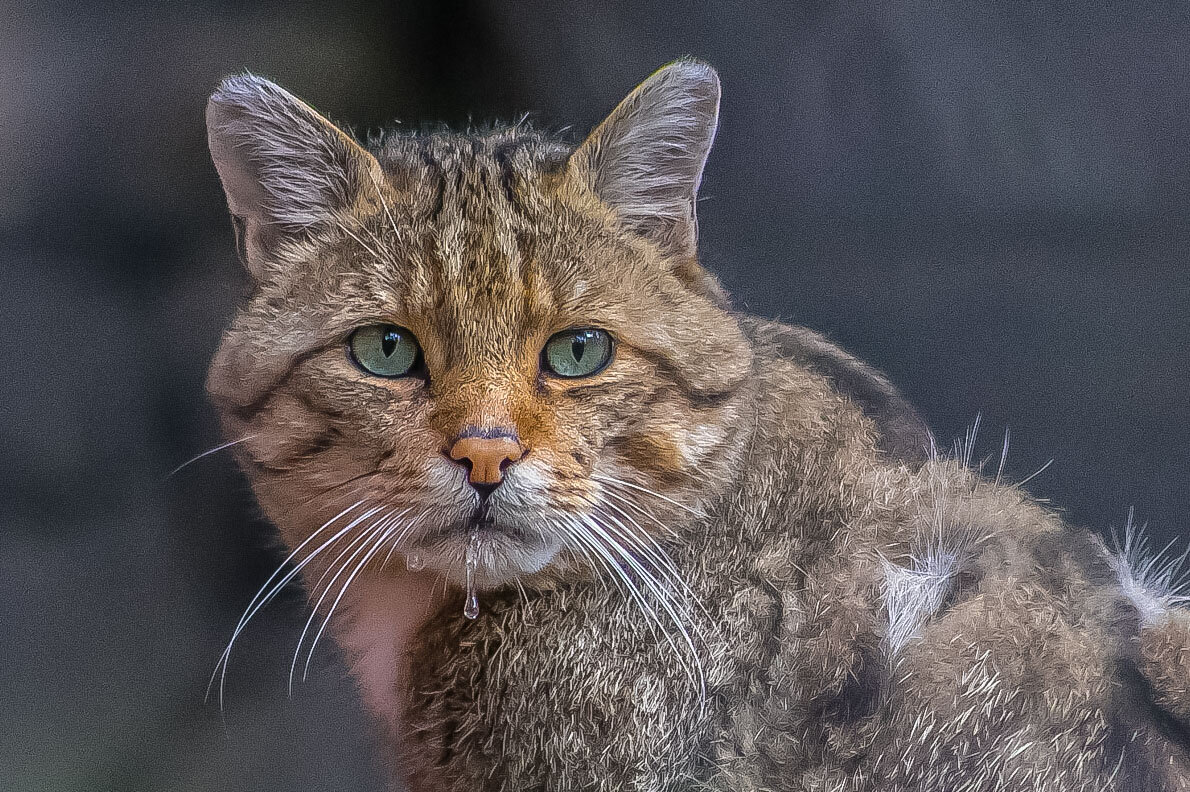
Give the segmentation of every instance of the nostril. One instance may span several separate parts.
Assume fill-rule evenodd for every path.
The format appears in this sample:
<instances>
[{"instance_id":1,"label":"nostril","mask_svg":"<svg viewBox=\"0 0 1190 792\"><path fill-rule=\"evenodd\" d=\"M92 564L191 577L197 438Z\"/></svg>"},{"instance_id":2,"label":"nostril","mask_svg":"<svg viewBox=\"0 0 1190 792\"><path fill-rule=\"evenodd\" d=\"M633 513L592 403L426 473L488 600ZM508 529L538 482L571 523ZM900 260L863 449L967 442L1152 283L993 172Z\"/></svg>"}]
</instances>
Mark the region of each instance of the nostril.
<instances>
[{"instance_id":1,"label":"nostril","mask_svg":"<svg viewBox=\"0 0 1190 792\"><path fill-rule=\"evenodd\" d=\"M514 462L525 456L525 450L513 436L502 435L494 436L463 435L462 436L453 443L449 451L449 457L467 468L469 481L474 485L488 486L492 489L501 482L505 470Z\"/></svg>"}]
</instances>

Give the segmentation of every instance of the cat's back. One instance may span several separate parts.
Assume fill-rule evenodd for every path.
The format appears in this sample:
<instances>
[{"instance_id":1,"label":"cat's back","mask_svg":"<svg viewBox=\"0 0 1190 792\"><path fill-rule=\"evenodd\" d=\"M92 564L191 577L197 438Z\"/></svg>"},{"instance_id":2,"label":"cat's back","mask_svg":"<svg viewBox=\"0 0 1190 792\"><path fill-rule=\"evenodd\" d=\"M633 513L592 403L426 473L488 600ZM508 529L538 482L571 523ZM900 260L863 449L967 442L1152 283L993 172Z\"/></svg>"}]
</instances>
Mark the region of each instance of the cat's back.
<instances>
[{"instance_id":1,"label":"cat's back","mask_svg":"<svg viewBox=\"0 0 1190 792\"><path fill-rule=\"evenodd\" d=\"M1165 609L1155 619L1145 615L1122 585L1128 559L1115 558L1093 534L1067 524L1020 489L971 471L969 453L947 458L934 453L923 423L886 380L810 331L757 321L748 328L758 350L758 431L739 491L730 499L726 521L751 522L767 535L755 548L756 569L777 592L782 606L775 654L760 674L770 681L769 695L737 706L726 733L757 732L750 761L734 764L724 756L718 764L765 778L792 772L791 788L920 790L945 788L959 777L973 789L1185 789L1188 783L1187 683L1176 675L1188 666L1190 620L1182 610ZM742 778L724 778L727 789L744 784Z\"/></svg>"}]
</instances>

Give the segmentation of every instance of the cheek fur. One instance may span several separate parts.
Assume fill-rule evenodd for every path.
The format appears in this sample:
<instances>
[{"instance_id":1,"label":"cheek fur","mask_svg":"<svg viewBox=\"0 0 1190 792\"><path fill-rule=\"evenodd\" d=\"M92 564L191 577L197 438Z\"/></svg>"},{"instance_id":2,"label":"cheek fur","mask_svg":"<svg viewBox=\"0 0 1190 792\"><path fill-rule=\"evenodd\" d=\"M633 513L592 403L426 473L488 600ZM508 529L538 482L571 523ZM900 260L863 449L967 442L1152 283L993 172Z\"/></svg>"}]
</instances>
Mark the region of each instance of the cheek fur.
<instances>
[{"instance_id":1,"label":"cheek fur","mask_svg":"<svg viewBox=\"0 0 1190 792\"><path fill-rule=\"evenodd\" d=\"M249 438L240 446L244 456L255 465L265 469L284 470L298 467L302 461L315 457L334 447L341 439L338 430L332 423L328 414L311 408L308 401L286 393L272 395L237 431Z\"/></svg>"},{"instance_id":2,"label":"cheek fur","mask_svg":"<svg viewBox=\"0 0 1190 792\"><path fill-rule=\"evenodd\" d=\"M427 427L427 403L417 382L390 380L363 381L343 362L339 350L330 350L299 365L244 423L243 434L253 437L243 444L243 454L261 474L285 474L275 482L276 488L289 487L288 501L299 502L339 481L356 480L348 489L381 499L437 488L445 490L459 483L449 479L455 465L440 457L441 438Z\"/></svg>"},{"instance_id":3,"label":"cheek fur","mask_svg":"<svg viewBox=\"0 0 1190 792\"><path fill-rule=\"evenodd\" d=\"M553 505L553 498L557 477L544 456L540 455L510 468L501 489L499 503L510 508L540 511Z\"/></svg>"},{"instance_id":4,"label":"cheek fur","mask_svg":"<svg viewBox=\"0 0 1190 792\"><path fill-rule=\"evenodd\" d=\"M685 478L687 462L679 446L672 427L662 426L652 426L638 432L626 435L615 444L622 462L653 479L672 486L681 483Z\"/></svg>"},{"instance_id":5,"label":"cheek fur","mask_svg":"<svg viewBox=\"0 0 1190 792\"><path fill-rule=\"evenodd\" d=\"M698 482L721 476L725 466L730 464L728 451L735 435L736 415L732 404L715 407L694 406L673 391L662 391L660 396L625 425L624 431L610 445L619 463L641 474L658 487L671 492L684 489L698 490Z\"/></svg>"},{"instance_id":6,"label":"cheek fur","mask_svg":"<svg viewBox=\"0 0 1190 792\"><path fill-rule=\"evenodd\" d=\"M723 444L726 438L726 432L722 424L712 423L696 423L674 434L675 445L685 464L685 469L695 469L705 464L709 456L717 452L718 448Z\"/></svg>"}]
</instances>

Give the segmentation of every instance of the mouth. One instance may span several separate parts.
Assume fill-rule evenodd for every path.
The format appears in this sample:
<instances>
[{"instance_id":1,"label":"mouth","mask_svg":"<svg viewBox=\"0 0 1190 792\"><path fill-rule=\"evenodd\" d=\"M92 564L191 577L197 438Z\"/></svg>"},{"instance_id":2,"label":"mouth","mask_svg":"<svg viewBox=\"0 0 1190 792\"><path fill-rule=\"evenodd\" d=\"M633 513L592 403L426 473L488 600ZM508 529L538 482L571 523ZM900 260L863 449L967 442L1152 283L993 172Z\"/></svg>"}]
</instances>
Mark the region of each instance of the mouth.
<instances>
[{"instance_id":1,"label":"mouth","mask_svg":"<svg viewBox=\"0 0 1190 792\"><path fill-rule=\"evenodd\" d=\"M557 541L525 521L498 514L485 504L478 507L468 516L451 525L438 527L418 539L419 555L431 566L446 574L447 578L461 584L465 570L464 561L468 546L479 548L478 583L483 590L505 584L520 574L539 571L552 560L560 548Z\"/></svg>"},{"instance_id":2,"label":"mouth","mask_svg":"<svg viewBox=\"0 0 1190 792\"><path fill-rule=\"evenodd\" d=\"M466 522L464 530L467 534L478 534L483 538L503 538L518 541L528 541L530 537L529 533L522 527L510 520L498 518L486 504L477 508Z\"/></svg>"},{"instance_id":3,"label":"mouth","mask_svg":"<svg viewBox=\"0 0 1190 792\"><path fill-rule=\"evenodd\" d=\"M497 516L486 503L477 507L467 516L453 524L437 526L422 536L421 541L427 543L466 541L470 536L478 534L481 539L497 541L527 543L531 544L541 542L540 532L530 529L518 520Z\"/></svg>"}]
</instances>

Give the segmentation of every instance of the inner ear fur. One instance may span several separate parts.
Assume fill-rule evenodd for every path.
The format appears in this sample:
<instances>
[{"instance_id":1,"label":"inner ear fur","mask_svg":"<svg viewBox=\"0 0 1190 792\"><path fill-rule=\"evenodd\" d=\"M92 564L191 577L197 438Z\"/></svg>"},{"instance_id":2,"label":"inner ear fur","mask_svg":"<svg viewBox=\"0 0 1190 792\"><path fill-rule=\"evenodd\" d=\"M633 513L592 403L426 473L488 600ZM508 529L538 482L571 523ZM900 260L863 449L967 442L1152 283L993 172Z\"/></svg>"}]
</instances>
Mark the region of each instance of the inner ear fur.
<instances>
[{"instance_id":1,"label":"inner ear fur","mask_svg":"<svg viewBox=\"0 0 1190 792\"><path fill-rule=\"evenodd\" d=\"M226 78L207 102L206 119L210 152L220 178L237 233L237 247L250 273L259 279L282 241L334 223L336 216L360 201L375 198L381 173L379 163L352 138L299 99L268 80L247 74Z\"/></svg>"},{"instance_id":2,"label":"inner ear fur","mask_svg":"<svg viewBox=\"0 0 1190 792\"><path fill-rule=\"evenodd\" d=\"M572 176L594 192L626 228L654 242L665 255L696 266L697 233L696 196L717 126L720 91L719 79L713 67L699 61L685 58L661 68L632 91L569 157L568 169Z\"/></svg>"}]
</instances>

